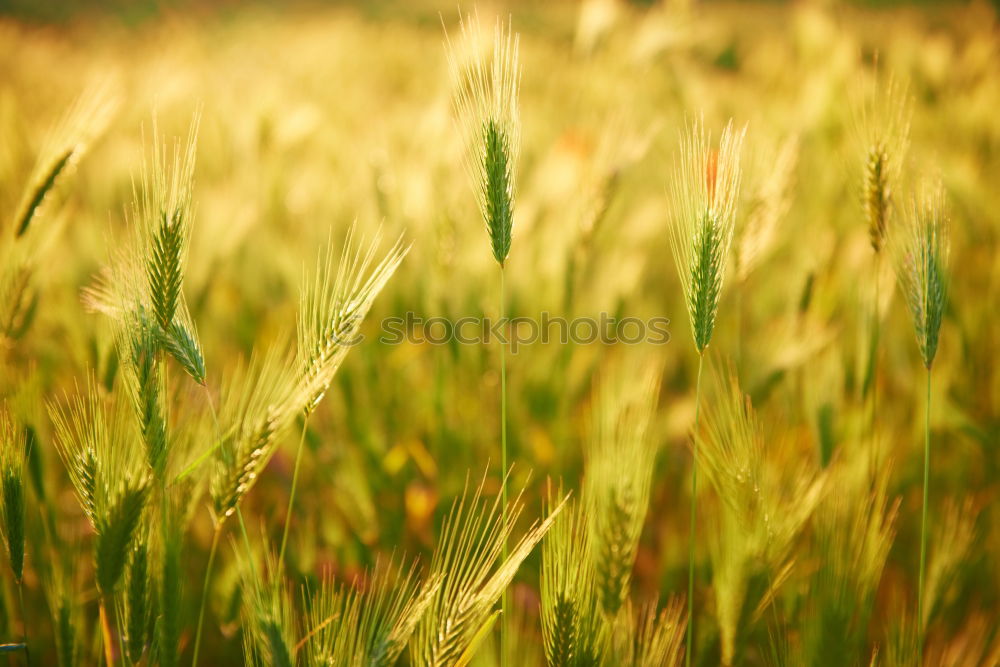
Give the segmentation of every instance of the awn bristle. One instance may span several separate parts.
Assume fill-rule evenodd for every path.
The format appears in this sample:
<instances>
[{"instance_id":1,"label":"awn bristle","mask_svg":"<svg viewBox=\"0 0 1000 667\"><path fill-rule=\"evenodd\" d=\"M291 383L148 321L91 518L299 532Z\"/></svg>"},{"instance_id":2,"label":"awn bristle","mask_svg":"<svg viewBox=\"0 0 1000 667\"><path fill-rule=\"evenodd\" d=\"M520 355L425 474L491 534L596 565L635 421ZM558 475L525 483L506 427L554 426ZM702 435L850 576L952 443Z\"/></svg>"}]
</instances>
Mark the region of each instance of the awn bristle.
<instances>
[{"instance_id":1,"label":"awn bristle","mask_svg":"<svg viewBox=\"0 0 1000 667\"><path fill-rule=\"evenodd\" d=\"M756 162L753 171L748 173L749 181L744 189L749 191L749 200L746 206L746 214L736 225L733 251L737 281L744 282L758 265L765 259L778 240L780 224L790 208L795 181L795 174L799 151L799 138L793 135Z\"/></svg>"}]
</instances>

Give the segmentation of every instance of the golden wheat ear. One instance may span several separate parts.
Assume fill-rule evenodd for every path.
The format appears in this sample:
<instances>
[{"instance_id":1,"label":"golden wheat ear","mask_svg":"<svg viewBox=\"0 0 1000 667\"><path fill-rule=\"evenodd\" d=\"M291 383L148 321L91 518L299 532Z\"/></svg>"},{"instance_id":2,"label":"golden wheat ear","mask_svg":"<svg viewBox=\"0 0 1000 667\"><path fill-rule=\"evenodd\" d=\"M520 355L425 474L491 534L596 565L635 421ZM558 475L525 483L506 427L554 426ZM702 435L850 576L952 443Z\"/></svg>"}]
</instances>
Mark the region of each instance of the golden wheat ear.
<instances>
[{"instance_id":1,"label":"golden wheat ear","mask_svg":"<svg viewBox=\"0 0 1000 667\"><path fill-rule=\"evenodd\" d=\"M835 659L839 662L849 662L866 646L868 625L874 608L875 597L895 535L895 526L900 500L889 497L889 489L892 467L886 462L871 471L868 456L845 457L835 460L829 469L829 486L837 491L825 495L813 516L813 525L816 553L823 555L822 565L814 574L811 582L810 621L803 630L802 645L807 661Z\"/></svg>"},{"instance_id":2,"label":"golden wheat ear","mask_svg":"<svg viewBox=\"0 0 1000 667\"><path fill-rule=\"evenodd\" d=\"M972 497L966 497L960 503L951 498L946 502L932 539L932 544L924 593L923 617L920 621L920 626L925 633L931 621L941 610L945 595L966 562L978 537L976 521L978 513L976 505Z\"/></svg>"},{"instance_id":3,"label":"golden wheat ear","mask_svg":"<svg viewBox=\"0 0 1000 667\"><path fill-rule=\"evenodd\" d=\"M351 225L338 260L331 243L320 254L314 276L305 280L301 293L297 327L297 352L305 386L309 386L302 409L307 416L318 406L349 350L360 341L360 329L377 296L389 281L409 251L401 237L379 258L382 236L380 231L367 245L355 239L355 225Z\"/></svg>"},{"instance_id":4,"label":"golden wheat ear","mask_svg":"<svg viewBox=\"0 0 1000 667\"><path fill-rule=\"evenodd\" d=\"M349 585L337 585L329 574L324 578L319 592L312 601L307 620L308 631L295 650L304 652L306 664L364 664L376 667L390 667L396 663L441 584L441 578L432 576L421 582L415 566L400 569L391 561L378 563L364 578Z\"/></svg>"},{"instance_id":5,"label":"golden wheat ear","mask_svg":"<svg viewBox=\"0 0 1000 667\"><path fill-rule=\"evenodd\" d=\"M876 80L859 107L856 120L860 149L864 156L861 183L861 202L871 246L877 255L884 248L896 215L896 207L909 145L909 130L912 102L906 84L891 77L887 82Z\"/></svg>"},{"instance_id":6,"label":"golden wheat ear","mask_svg":"<svg viewBox=\"0 0 1000 667\"><path fill-rule=\"evenodd\" d=\"M734 262L735 276L738 283L744 283L753 271L773 252L779 240L781 224L787 214L792 202L799 151L799 136L790 136L783 141L761 146L754 152L755 158L752 169L748 169L744 186L742 207L744 215L738 216L735 227L732 253Z\"/></svg>"},{"instance_id":7,"label":"golden wheat ear","mask_svg":"<svg viewBox=\"0 0 1000 667\"><path fill-rule=\"evenodd\" d=\"M455 501L442 526L440 538L432 559L430 571L432 577L440 578L441 583L417 628L410 646L412 660L417 664L440 666L468 663L492 627L499 613L495 606L523 562L548 531L565 505L561 502L543 519L535 521L506 557L502 558L504 542L510 535L523 508L520 495L512 502L505 522L503 517L500 496L492 501L482 495L486 477L471 493L467 482L463 495Z\"/></svg>"},{"instance_id":8,"label":"golden wheat ear","mask_svg":"<svg viewBox=\"0 0 1000 667\"><path fill-rule=\"evenodd\" d=\"M233 515L244 497L252 489L274 452L280 440L300 410L305 397L292 356L283 345L275 344L263 354L253 354L248 363L242 364L225 378L222 392L223 400L219 415L222 432L218 434L219 442L215 451L215 468L211 476L210 489L216 515L221 522Z\"/></svg>"}]
</instances>

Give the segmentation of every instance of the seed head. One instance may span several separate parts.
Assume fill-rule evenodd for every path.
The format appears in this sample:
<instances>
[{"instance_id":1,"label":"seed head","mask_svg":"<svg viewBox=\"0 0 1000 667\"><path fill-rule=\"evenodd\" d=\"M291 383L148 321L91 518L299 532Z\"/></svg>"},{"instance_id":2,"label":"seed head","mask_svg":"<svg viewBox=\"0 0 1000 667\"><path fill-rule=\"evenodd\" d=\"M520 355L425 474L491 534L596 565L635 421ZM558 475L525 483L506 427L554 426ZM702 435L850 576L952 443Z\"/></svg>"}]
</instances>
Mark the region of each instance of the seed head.
<instances>
[{"instance_id":1,"label":"seed head","mask_svg":"<svg viewBox=\"0 0 1000 667\"><path fill-rule=\"evenodd\" d=\"M446 35L446 48L455 92L453 105L465 148L464 160L490 240L493 256L499 264L503 265L510 251L516 186L515 173L520 147L520 122L518 114L518 94L520 79L518 49L519 37L512 32L509 20L506 28L499 20L495 26L491 56L482 58L482 36L477 16L461 19L462 45L470 52L468 61L461 59L457 49Z\"/></svg>"},{"instance_id":2,"label":"seed head","mask_svg":"<svg viewBox=\"0 0 1000 667\"><path fill-rule=\"evenodd\" d=\"M712 147L710 134L705 131L702 120L698 119L689 126L680 138L680 153L671 187L671 215L669 240L682 285L696 346L700 353L707 347L712 335L728 256L734 232L736 207L739 196L741 177L740 157L746 128L736 130L730 120L723 131L717 148Z\"/></svg>"},{"instance_id":3,"label":"seed head","mask_svg":"<svg viewBox=\"0 0 1000 667\"><path fill-rule=\"evenodd\" d=\"M862 203L871 245L876 253L880 253L885 244L889 227L894 214L894 199L899 187L902 169L908 145L909 123L909 107L906 87L891 79L884 85L877 84L873 93L862 108L859 121L862 146L865 157L862 185Z\"/></svg>"},{"instance_id":4,"label":"seed head","mask_svg":"<svg viewBox=\"0 0 1000 667\"><path fill-rule=\"evenodd\" d=\"M925 367L930 368L936 355L939 333L947 298L947 269L950 247L948 230L949 222L945 193L942 185L938 182L923 187L922 192L911 201L900 229L889 236L898 283L911 312L917 340Z\"/></svg>"}]
</instances>

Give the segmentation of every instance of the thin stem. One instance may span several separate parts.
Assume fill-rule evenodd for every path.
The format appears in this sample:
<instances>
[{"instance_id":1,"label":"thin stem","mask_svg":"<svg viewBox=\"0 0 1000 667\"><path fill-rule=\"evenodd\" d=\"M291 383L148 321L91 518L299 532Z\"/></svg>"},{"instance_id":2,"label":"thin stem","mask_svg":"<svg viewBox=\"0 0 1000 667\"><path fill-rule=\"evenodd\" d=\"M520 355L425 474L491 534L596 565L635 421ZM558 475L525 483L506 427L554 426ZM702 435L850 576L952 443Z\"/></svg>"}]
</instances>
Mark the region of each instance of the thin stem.
<instances>
[{"instance_id":1,"label":"thin stem","mask_svg":"<svg viewBox=\"0 0 1000 667\"><path fill-rule=\"evenodd\" d=\"M105 597L102 595L99 605L99 614L105 658L107 667L111 667L114 663L113 648L113 641L111 635L111 630L105 603Z\"/></svg>"},{"instance_id":2,"label":"thin stem","mask_svg":"<svg viewBox=\"0 0 1000 667\"><path fill-rule=\"evenodd\" d=\"M249 538L244 519L240 508L237 506L236 511L242 535L243 536L252 577L254 581L259 581L256 571L252 547Z\"/></svg>"},{"instance_id":3,"label":"thin stem","mask_svg":"<svg viewBox=\"0 0 1000 667\"><path fill-rule=\"evenodd\" d=\"M501 483L502 503L502 519L504 527L504 536L502 548L502 562L506 562L508 554L508 492L507 485L508 463L507 436L507 402L506 379L506 344L501 338L500 346L501 392L500 400L501 452L502 479ZM507 622L509 607L509 594L506 587L502 595L501 636L501 667L507 667ZM500 273L499 316L502 323L504 316L505 289L504 280L504 269L501 264Z\"/></svg>"},{"instance_id":4,"label":"thin stem","mask_svg":"<svg viewBox=\"0 0 1000 667\"><path fill-rule=\"evenodd\" d=\"M300 438L297 449L289 498L279 555L277 569L278 577L283 571L283 566L284 558L293 510L301 459L304 446L308 420L304 416Z\"/></svg>"},{"instance_id":5,"label":"thin stem","mask_svg":"<svg viewBox=\"0 0 1000 667\"><path fill-rule=\"evenodd\" d=\"M872 311L873 323L873 328L870 351L872 404L869 427L871 442L869 467L870 485L874 487L875 474L879 461L876 418L877 414L878 396L879 343L880 333L880 292L881 254L876 252L874 276L874 302Z\"/></svg>"},{"instance_id":6,"label":"thin stem","mask_svg":"<svg viewBox=\"0 0 1000 667\"><path fill-rule=\"evenodd\" d=\"M696 384L696 408L693 433L692 492L690 516L689 551L688 611L687 635L686 641L685 664L690 667L693 644L693 628L694 624L693 613L694 571L694 552L696 532L696 505L698 454L698 428L700 412L700 390L704 356L703 351L699 351L698 369Z\"/></svg>"},{"instance_id":7,"label":"thin stem","mask_svg":"<svg viewBox=\"0 0 1000 667\"><path fill-rule=\"evenodd\" d=\"M923 648L923 636L925 628L923 602L927 541L929 469L930 449L930 419L931 397L931 368L928 366L926 377L925 437L924 442L924 465L922 511L920 559L918 587L918 623L921 630L918 645L918 664L922 664Z\"/></svg>"},{"instance_id":8,"label":"thin stem","mask_svg":"<svg viewBox=\"0 0 1000 667\"><path fill-rule=\"evenodd\" d=\"M206 604L219 538L222 531L224 519L220 518L215 525L204 579L200 604L195 643L193 652L192 667L196 667L199 654ZM206 383L204 387L207 402L211 413L217 443L216 447L222 442L219 436L220 427L217 413ZM196 464L205 459L215 448L215 446L199 458ZM182 478L189 471L185 471L178 479ZM193 466L188 469L193 470Z\"/></svg>"},{"instance_id":9,"label":"thin stem","mask_svg":"<svg viewBox=\"0 0 1000 667\"><path fill-rule=\"evenodd\" d=\"M204 578L197 625L193 654L192 667L196 667L199 654L206 603L214 561L223 523L219 522L216 526L214 531Z\"/></svg>"},{"instance_id":10,"label":"thin stem","mask_svg":"<svg viewBox=\"0 0 1000 667\"><path fill-rule=\"evenodd\" d=\"M23 580L17 580L18 595L19 613L22 624L22 633L26 664L30 667L31 664L28 631L28 625L25 613L26 606L24 602L23 587Z\"/></svg>"}]
</instances>

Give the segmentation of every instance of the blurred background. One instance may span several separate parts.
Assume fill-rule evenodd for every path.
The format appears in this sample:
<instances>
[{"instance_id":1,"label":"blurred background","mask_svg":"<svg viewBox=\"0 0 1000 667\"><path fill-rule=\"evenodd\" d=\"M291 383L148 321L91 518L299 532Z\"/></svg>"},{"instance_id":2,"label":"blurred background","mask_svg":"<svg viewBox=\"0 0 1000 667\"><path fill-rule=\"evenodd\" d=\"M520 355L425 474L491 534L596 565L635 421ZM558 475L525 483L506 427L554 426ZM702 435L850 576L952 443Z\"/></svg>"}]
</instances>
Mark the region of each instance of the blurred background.
<instances>
[{"instance_id":1,"label":"blurred background","mask_svg":"<svg viewBox=\"0 0 1000 667\"><path fill-rule=\"evenodd\" d=\"M761 3L584 1L477 3L484 26L508 14L521 37L523 138L513 242L507 269L508 315L669 317L672 340L646 352L664 367L654 434L662 444L633 586L639 597L686 591L689 449L696 356L667 238L667 190L680 128L699 113L717 134L729 117L748 125L743 216L772 196L776 229L754 266L730 267L711 352L733 362L765 425L817 460L864 437L871 382L879 387L877 422L900 515L870 634L876 645L896 602L910 594L919 532L923 374L908 313L882 263L880 371L867 379L874 270L860 193L865 148L858 118L877 80L905 80L913 108L908 171L940 174L951 197L953 282L934 376L932 508L969 498L975 507L976 543L950 591L937 641L992 644L1000 610L1000 530L995 501L1000 488L1000 365L996 364L1000 215L1000 35L995 6L983 2ZM458 27L454 2L36 2L4 0L0 3L0 212L12 218L36 154L67 108L89 85L107 85L120 101L112 123L40 213L52 233L35 279L40 301L28 337L4 351L10 373L37 370L39 397L69 389L91 369L108 373L113 341L107 321L82 309L80 293L125 237L125 210L154 112L165 135L185 136L194 111L202 111L195 182L196 214L185 291L205 349L210 392L235 361L293 331L302 274L326 238L342 239L355 219L362 234L403 235L414 246L366 322L367 343L352 350L329 396L310 423L289 558L306 580L327 566L348 577L391 551L425 555L434 544L436 518L467 481L499 466L497 347L377 343L379 320L411 311L422 317L495 316L499 280L461 159L443 40ZM530 344L508 360L513 488L526 486L527 518L539 516L547 477L578 486L593 378L621 349L598 343L587 345ZM234 564L223 556L210 603L204 655L211 665L238 660ZM253 530L280 537L296 443L289 439L246 501ZM514 597L537 653L537 553L520 573ZM184 555L191 582L200 581L212 530L207 515L198 514ZM47 473L62 489L63 516L80 518L54 449L43 445ZM805 596L816 554L803 547L801 580L792 580L787 596ZM29 583L29 606L44 604L38 582Z\"/></svg>"}]
</instances>

